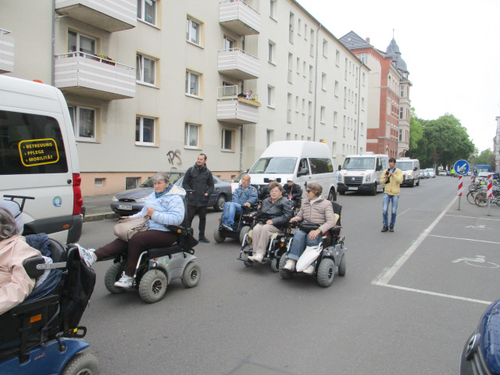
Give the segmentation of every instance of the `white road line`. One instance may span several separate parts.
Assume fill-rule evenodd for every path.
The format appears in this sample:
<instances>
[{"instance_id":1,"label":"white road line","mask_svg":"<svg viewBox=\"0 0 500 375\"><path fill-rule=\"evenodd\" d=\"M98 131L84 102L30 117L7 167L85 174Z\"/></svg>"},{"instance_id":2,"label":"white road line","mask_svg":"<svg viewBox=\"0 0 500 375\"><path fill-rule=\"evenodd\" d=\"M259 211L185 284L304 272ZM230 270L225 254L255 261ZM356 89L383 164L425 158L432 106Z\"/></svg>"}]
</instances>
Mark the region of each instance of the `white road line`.
<instances>
[{"instance_id":1,"label":"white road line","mask_svg":"<svg viewBox=\"0 0 500 375\"><path fill-rule=\"evenodd\" d=\"M447 214L446 216L458 218L475 219L479 220L496 221L500 221L500 219L490 218L481 217L473 216L459 215L451 214Z\"/></svg>"},{"instance_id":2,"label":"white road line","mask_svg":"<svg viewBox=\"0 0 500 375\"><path fill-rule=\"evenodd\" d=\"M408 209L399 214L398 213L396 217L400 217L401 216L405 213L411 210L411 208L408 208Z\"/></svg>"},{"instance_id":3,"label":"white road line","mask_svg":"<svg viewBox=\"0 0 500 375\"><path fill-rule=\"evenodd\" d=\"M436 235L429 235L429 237L433 237L440 238L455 240L464 241L478 242L491 244L495 244L500 245L500 242L490 241L484 240L480 240L464 238L452 237Z\"/></svg>"},{"instance_id":4,"label":"white road line","mask_svg":"<svg viewBox=\"0 0 500 375\"><path fill-rule=\"evenodd\" d=\"M418 247L430 233L458 198L457 195L450 203L432 223L429 227L424 230L419 237L401 257L397 260L393 266L386 270L385 270L372 281L372 284L377 285L387 285L393 277L416 250Z\"/></svg>"},{"instance_id":5,"label":"white road line","mask_svg":"<svg viewBox=\"0 0 500 375\"><path fill-rule=\"evenodd\" d=\"M379 285L386 287L401 290L407 291L434 296L447 298L464 301L489 305L493 302L491 301L487 301L469 298L452 295L440 293L433 292L417 289L399 286L387 284L383 285ZM374 284L377 285L379 284Z\"/></svg>"}]
</instances>

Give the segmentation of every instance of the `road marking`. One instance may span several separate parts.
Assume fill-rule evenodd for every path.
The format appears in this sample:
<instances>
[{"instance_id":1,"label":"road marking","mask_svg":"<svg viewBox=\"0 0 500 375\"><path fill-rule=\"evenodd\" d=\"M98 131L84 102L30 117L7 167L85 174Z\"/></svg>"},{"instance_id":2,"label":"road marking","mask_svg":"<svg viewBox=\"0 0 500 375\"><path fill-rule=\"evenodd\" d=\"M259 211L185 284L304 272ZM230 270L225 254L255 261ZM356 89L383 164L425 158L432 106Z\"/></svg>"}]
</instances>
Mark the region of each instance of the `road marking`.
<instances>
[{"instance_id":1,"label":"road marking","mask_svg":"<svg viewBox=\"0 0 500 375\"><path fill-rule=\"evenodd\" d=\"M398 213L396 217L400 217L401 216L405 213L411 210L411 208L408 208L408 209L399 214Z\"/></svg>"},{"instance_id":2,"label":"road marking","mask_svg":"<svg viewBox=\"0 0 500 375\"><path fill-rule=\"evenodd\" d=\"M465 238L452 237L437 235L429 235L429 237L433 237L447 239L452 240L467 241L474 242L478 242L490 244L500 244L500 242L473 239Z\"/></svg>"},{"instance_id":3,"label":"road marking","mask_svg":"<svg viewBox=\"0 0 500 375\"><path fill-rule=\"evenodd\" d=\"M453 205L458 198L456 195L450 203L432 223L423 231L419 237L395 263L392 267L386 269L372 281L372 285L380 286L395 289L418 293L428 295L475 303L488 305L492 303L492 301L487 301L447 294L434 292L418 289L400 286L389 284L390 281L425 239L429 236L431 236L430 233L447 212ZM495 243L496 242L476 240L476 241L481 242ZM451 238L450 237L431 235L434 237Z\"/></svg>"}]
</instances>

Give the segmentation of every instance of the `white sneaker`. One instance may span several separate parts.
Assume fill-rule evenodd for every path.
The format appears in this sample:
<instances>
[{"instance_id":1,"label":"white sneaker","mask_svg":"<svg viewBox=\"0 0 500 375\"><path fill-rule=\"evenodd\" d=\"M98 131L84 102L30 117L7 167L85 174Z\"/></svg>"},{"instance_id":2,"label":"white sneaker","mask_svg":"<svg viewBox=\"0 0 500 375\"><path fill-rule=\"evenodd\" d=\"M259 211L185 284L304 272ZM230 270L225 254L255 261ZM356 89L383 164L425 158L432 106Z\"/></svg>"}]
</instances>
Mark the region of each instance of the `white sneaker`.
<instances>
[{"instance_id":1,"label":"white sneaker","mask_svg":"<svg viewBox=\"0 0 500 375\"><path fill-rule=\"evenodd\" d=\"M133 278L125 274L125 272L123 272L121 278L116 282L114 284L115 287L118 287L127 289L132 288L133 280Z\"/></svg>"},{"instance_id":2,"label":"white sneaker","mask_svg":"<svg viewBox=\"0 0 500 375\"><path fill-rule=\"evenodd\" d=\"M313 274L314 270L314 266L312 265L308 266L305 270L304 268L303 273L309 274Z\"/></svg>"},{"instance_id":3,"label":"white sneaker","mask_svg":"<svg viewBox=\"0 0 500 375\"><path fill-rule=\"evenodd\" d=\"M291 259L287 259L286 263L284 267L285 271L286 270L292 271L295 267L296 263L296 260Z\"/></svg>"},{"instance_id":4,"label":"white sneaker","mask_svg":"<svg viewBox=\"0 0 500 375\"><path fill-rule=\"evenodd\" d=\"M78 248L80 257L88 267L92 267L93 263L97 262L97 258L95 254L95 249L86 249L81 246L82 245L76 244L75 244Z\"/></svg>"},{"instance_id":5,"label":"white sneaker","mask_svg":"<svg viewBox=\"0 0 500 375\"><path fill-rule=\"evenodd\" d=\"M262 262L263 258L263 255L261 254L256 254L256 255L252 257L255 259L252 259L256 262L260 262L258 263Z\"/></svg>"},{"instance_id":6,"label":"white sneaker","mask_svg":"<svg viewBox=\"0 0 500 375\"><path fill-rule=\"evenodd\" d=\"M255 261L255 257L253 254L252 256L248 256L248 258L247 259L251 261Z\"/></svg>"}]
</instances>

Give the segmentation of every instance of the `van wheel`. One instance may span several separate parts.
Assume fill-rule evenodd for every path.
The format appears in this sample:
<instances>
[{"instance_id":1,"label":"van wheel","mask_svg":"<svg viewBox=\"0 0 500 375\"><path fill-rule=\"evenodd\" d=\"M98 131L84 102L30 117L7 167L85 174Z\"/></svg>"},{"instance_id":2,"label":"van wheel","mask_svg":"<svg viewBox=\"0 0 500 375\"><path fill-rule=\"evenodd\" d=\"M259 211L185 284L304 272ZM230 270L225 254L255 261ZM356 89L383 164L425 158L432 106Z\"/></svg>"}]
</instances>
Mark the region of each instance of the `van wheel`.
<instances>
[{"instance_id":1,"label":"van wheel","mask_svg":"<svg viewBox=\"0 0 500 375\"><path fill-rule=\"evenodd\" d=\"M333 189L331 189L328 195L328 198L327 199L331 201L336 201L337 199L335 192Z\"/></svg>"},{"instance_id":2,"label":"van wheel","mask_svg":"<svg viewBox=\"0 0 500 375\"><path fill-rule=\"evenodd\" d=\"M377 183L374 183L373 188L371 192L371 195L376 195L377 193Z\"/></svg>"},{"instance_id":3,"label":"van wheel","mask_svg":"<svg viewBox=\"0 0 500 375\"><path fill-rule=\"evenodd\" d=\"M222 194L218 196L216 204L213 206L215 212L222 212L224 208L224 206L226 202L226 196L223 194Z\"/></svg>"},{"instance_id":4,"label":"van wheel","mask_svg":"<svg viewBox=\"0 0 500 375\"><path fill-rule=\"evenodd\" d=\"M119 288L114 286L114 283L120 278L121 274L124 269L124 265L121 263L113 263L113 265L106 271L104 279L104 283L106 288L110 293L114 294L118 294L123 292L126 290L123 288Z\"/></svg>"},{"instance_id":5,"label":"van wheel","mask_svg":"<svg viewBox=\"0 0 500 375\"><path fill-rule=\"evenodd\" d=\"M419 186L420 184L420 177L417 181L416 186Z\"/></svg>"},{"instance_id":6,"label":"van wheel","mask_svg":"<svg viewBox=\"0 0 500 375\"><path fill-rule=\"evenodd\" d=\"M339 191L340 196L341 195L345 195L345 191L341 190L343 191Z\"/></svg>"}]
</instances>

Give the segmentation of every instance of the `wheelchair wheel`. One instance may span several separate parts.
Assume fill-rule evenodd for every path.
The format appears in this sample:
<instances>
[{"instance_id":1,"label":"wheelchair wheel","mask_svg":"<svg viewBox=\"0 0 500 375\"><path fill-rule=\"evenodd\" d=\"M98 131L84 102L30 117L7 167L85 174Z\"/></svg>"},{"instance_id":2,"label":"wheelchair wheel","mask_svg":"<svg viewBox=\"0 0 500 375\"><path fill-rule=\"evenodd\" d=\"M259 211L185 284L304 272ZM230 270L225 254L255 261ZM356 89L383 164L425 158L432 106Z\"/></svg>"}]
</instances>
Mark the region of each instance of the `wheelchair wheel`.
<instances>
[{"instance_id":1,"label":"wheelchair wheel","mask_svg":"<svg viewBox=\"0 0 500 375\"><path fill-rule=\"evenodd\" d=\"M114 283L120 278L121 274L124 269L124 265L121 263L113 263L111 267L107 270L104 279L104 283L106 288L110 293L115 294L123 293L126 290L123 288L119 288L114 286Z\"/></svg>"},{"instance_id":2,"label":"wheelchair wheel","mask_svg":"<svg viewBox=\"0 0 500 375\"><path fill-rule=\"evenodd\" d=\"M225 238L219 230L217 227L214 231L214 238L217 243L223 243L225 240Z\"/></svg>"},{"instance_id":3,"label":"wheelchair wheel","mask_svg":"<svg viewBox=\"0 0 500 375\"><path fill-rule=\"evenodd\" d=\"M333 283L335 272L335 265L333 260L329 258L323 258L320 263L317 272L317 281L320 286L325 287L329 287Z\"/></svg>"},{"instance_id":4,"label":"wheelchair wheel","mask_svg":"<svg viewBox=\"0 0 500 375\"><path fill-rule=\"evenodd\" d=\"M185 268L183 272L182 281L183 285L188 288L190 288L195 287L198 283L201 277L201 270L200 266L196 263L194 262L190 262Z\"/></svg>"},{"instance_id":5,"label":"wheelchair wheel","mask_svg":"<svg viewBox=\"0 0 500 375\"><path fill-rule=\"evenodd\" d=\"M293 271L285 270L284 267L286 263L286 256L287 255L283 254L280 259L279 264L279 270L280 276L284 279L290 279L294 276L294 272Z\"/></svg>"},{"instance_id":6,"label":"wheelchair wheel","mask_svg":"<svg viewBox=\"0 0 500 375\"><path fill-rule=\"evenodd\" d=\"M273 258L271 261L271 270L274 272L279 272L279 262L281 258Z\"/></svg>"},{"instance_id":7,"label":"wheelchair wheel","mask_svg":"<svg viewBox=\"0 0 500 375\"><path fill-rule=\"evenodd\" d=\"M61 374L64 375L96 375L100 373L98 366L98 360L93 354L84 352L80 352L75 355L64 368Z\"/></svg>"},{"instance_id":8,"label":"wheelchair wheel","mask_svg":"<svg viewBox=\"0 0 500 375\"><path fill-rule=\"evenodd\" d=\"M345 254L344 254L341 259L338 269L338 275L341 276L345 276L346 272L346 263Z\"/></svg>"},{"instance_id":9,"label":"wheelchair wheel","mask_svg":"<svg viewBox=\"0 0 500 375\"><path fill-rule=\"evenodd\" d=\"M240 231L239 238L240 243L243 243L244 238L246 234L250 231L250 226L243 226Z\"/></svg>"},{"instance_id":10,"label":"wheelchair wheel","mask_svg":"<svg viewBox=\"0 0 500 375\"><path fill-rule=\"evenodd\" d=\"M139 294L142 300L147 303L154 303L160 300L164 295L167 289L168 284L166 275L162 271L155 269L153 269L146 272L142 278L139 285Z\"/></svg>"}]
</instances>

